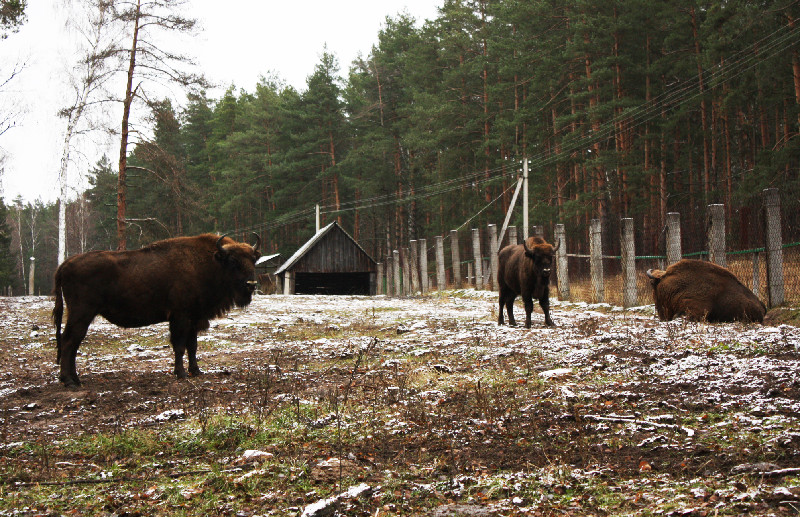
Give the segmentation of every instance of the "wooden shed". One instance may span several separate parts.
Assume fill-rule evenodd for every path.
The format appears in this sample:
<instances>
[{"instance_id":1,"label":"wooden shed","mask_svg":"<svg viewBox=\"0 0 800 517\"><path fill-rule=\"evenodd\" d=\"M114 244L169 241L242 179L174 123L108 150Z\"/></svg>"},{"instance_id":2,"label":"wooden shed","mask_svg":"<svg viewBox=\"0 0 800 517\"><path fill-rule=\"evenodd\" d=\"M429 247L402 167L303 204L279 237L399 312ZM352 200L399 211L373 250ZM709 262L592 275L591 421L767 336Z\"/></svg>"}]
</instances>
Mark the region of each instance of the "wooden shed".
<instances>
[{"instance_id":1,"label":"wooden shed","mask_svg":"<svg viewBox=\"0 0 800 517\"><path fill-rule=\"evenodd\" d=\"M334 222L321 229L275 272L284 294L372 295L376 294L377 264L338 223Z\"/></svg>"}]
</instances>

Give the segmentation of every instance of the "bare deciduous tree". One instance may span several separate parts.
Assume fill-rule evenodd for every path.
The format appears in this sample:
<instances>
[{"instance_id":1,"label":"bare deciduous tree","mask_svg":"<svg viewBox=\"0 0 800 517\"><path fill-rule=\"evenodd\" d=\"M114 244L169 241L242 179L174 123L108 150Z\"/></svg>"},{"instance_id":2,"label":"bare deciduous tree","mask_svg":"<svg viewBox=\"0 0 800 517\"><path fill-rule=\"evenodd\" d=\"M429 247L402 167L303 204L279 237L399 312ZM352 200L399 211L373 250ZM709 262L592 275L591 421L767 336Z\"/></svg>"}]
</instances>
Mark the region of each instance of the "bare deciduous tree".
<instances>
[{"instance_id":1,"label":"bare deciduous tree","mask_svg":"<svg viewBox=\"0 0 800 517\"><path fill-rule=\"evenodd\" d=\"M131 131L131 114L135 101L149 102L152 96L148 91L149 86L162 86L169 83L188 88L206 85L202 77L186 71L194 66L193 60L184 54L174 53L161 47L157 36L176 33L191 34L195 32L196 20L179 15L187 1L183 0L110 0L115 19L129 30L130 46L124 51L128 56L127 76L125 96L122 100L123 112L120 137L119 170L117 197L117 232L118 250L126 249L127 184L126 180L127 152Z\"/></svg>"},{"instance_id":2,"label":"bare deciduous tree","mask_svg":"<svg viewBox=\"0 0 800 517\"><path fill-rule=\"evenodd\" d=\"M117 67L110 66L108 58L114 55L119 42L115 41L111 28L109 6L107 0L84 0L72 14L69 24L75 29L81 40L80 59L68 78L73 95L71 104L60 110L59 116L66 119L66 125L59 174L58 264L62 263L66 257L66 207L69 187L67 174L75 138L97 130L101 125L90 118L90 112L95 108L109 101L109 96L105 91L105 86L114 74Z\"/></svg>"}]
</instances>

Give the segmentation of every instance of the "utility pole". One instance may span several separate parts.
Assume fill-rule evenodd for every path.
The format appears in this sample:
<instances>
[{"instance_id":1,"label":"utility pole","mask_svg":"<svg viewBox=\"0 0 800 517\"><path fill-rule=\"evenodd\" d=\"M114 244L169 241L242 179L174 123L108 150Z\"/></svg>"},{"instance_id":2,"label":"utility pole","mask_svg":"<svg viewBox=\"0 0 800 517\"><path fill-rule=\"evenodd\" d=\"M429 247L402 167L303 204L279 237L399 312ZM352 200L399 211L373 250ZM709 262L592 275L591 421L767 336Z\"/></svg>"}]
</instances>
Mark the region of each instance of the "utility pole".
<instances>
[{"instance_id":1,"label":"utility pole","mask_svg":"<svg viewBox=\"0 0 800 517\"><path fill-rule=\"evenodd\" d=\"M529 205L528 176L528 160L526 156L523 159L523 242L529 237L529 213L528 209Z\"/></svg>"}]
</instances>

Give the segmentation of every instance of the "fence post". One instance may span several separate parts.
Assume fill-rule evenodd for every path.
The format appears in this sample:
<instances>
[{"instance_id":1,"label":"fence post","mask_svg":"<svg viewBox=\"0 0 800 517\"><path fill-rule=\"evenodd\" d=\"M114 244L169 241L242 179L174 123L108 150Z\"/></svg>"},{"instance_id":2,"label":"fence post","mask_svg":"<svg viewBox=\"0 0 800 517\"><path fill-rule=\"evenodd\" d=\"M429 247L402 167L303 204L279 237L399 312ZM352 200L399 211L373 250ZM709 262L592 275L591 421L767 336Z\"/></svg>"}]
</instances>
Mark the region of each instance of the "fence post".
<instances>
[{"instance_id":1,"label":"fence post","mask_svg":"<svg viewBox=\"0 0 800 517\"><path fill-rule=\"evenodd\" d=\"M480 240L480 233L479 229L472 229L472 238L474 262L475 282L475 289L483 289L483 283L482 262Z\"/></svg>"},{"instance_id":2,"label":"fence post","mask_svg":"<svg viewBox=\"0 0 800 517\"><path fill-rule=\"evenodd\" d=\"M394 289L394 296L402 296L401 273L400 253L399 250L393 250Z\"/></svg>"},{"instance_id":3,"label":"fence post","mask_svg":"<svg viewBox=\"0 0 800 517\"><path fill-rule=\"evenodd\" d=\"M413 294L412 287L413 277L411 269L410 249L407 247L402 249L401 257L402 265L402 274L403 294L407 296Z\"/></svg>"},{"instance_id":4,"label":"fence post","mask_svg":"<svg viewBox=\"0 0 800 517\"><path fill-rule=\"evenodd\" d=\"M428 290L429 285L428 276L428 267L427 244L427 239L419 239L419 260L420 282L420 288L422 293L425 294Z\"/></svg>"},{"instance_id":5,"label":"fence post","mask_svg":"<svg viewBox=\"0 0 800 517\"><path fill-rule=\"evenodd\" d=\"M752 268L752 291L758 298L760 289L759 260L759 252L757 251L753 253Z\"/></svg>"},{"instance_id":6,"label":"fence post","mask_svg":"<svg viewBox=\"0 0 800 517\"><path fill-rule=\"evenodd\" d=\"M418 241L413 239L409 241L409 249L408 258L410 274L410 285L411 289L410 294L416 294L420 289L420 284L418 257L419 250L418 245Z\"/></svg>"},{"instance_id":7,"label":"fence post","mask_svg":"<svg viewBox=\"0 0 800 517\"><path fill-rule=\"evenodd\" d=\"M555 224L555 240L558 247L556 251L556 262L558 289L558 298L563 301L570 299L569 277L568 268L567 249L564 224Z\"/></svg>"},{"instance_id":8,"label":"fence post","mask_svg":"<svg viewBox=\"0 0 800 517\"><path fill-rule=\"evenodd\" d=\"M670 212L666 214L666 247L667 265L680 261L682 257L681 240L680 214L676 212Z\"/></svg>"},{"instance_id":9,"label":"fence post","mask_svg":"<svg viewBox=\"0 0 800 517\"><path fill-rule=\"evenodd\" d=\"M638 301L636 280L635 259L634 218L621 218L621 259L623 286L623 307L631 307L637 305Z\"/></svg>"},{"instance_id":10,"label":"fence post","mask_svg":"<svg viewBox=\"0 0 800 517\"><path fill-rule=\"evenodd\" d=\"M435 255L437 270L437 290L442 291L446 288L445 264L444 257L444 248L442 236L435 236Z\"/></svg>"},{"instance_id":11,"label":"fence post","mask_svg":"<svg viewBox=\"0 0 800 517\"><path fill-rule=\"evenodd\" d=\"M378 295L384 294L383 290L384 272L383 274L384 267L383 263L378 262L377 264L376 281L376 285L375 294Z\"/></svg>"},{"instance_id":12,"label":"fence post","mask_svg":"<svg viewBox=\"0 0 800 517\"><path fill-rule=\"evenodd\" d=\"M474 263L470 262L468 263L467 264L467 284L470 285L474 286L473 264Z\"/></svg>"},{"instance_id":13,"label":"fence post","mask_svg":"<svg viewBox=\"0 0 800 517\"><path fill-rule=\"evenodd\" d=\"M460 259L458 230L450 230L451 252L451 261L453 272L453 284L455 288L462 288L461 264Z\"/></svg>"},{"instance_id":14,"label":"fence post","mask_svg":"<svg viewBox=\"0 0 800 517\"><path fill-rule=\"evenodd\" d=\"M499 291L497 274L498 276L498 243L497 226L494 224L489 224L488 226L490 247L490 259L491 281L491 286L493 291Z\"/></svg>"},{"instance_id":15,"label":"fence post","mask_svg":"<svg viewBox=\"0 0 800 517\"><path fill-rule=\"evenodd\" d=\"M780 198L778 189L772 188L762 190L765 227L765 243L767 274L767 287L769 306L773 307L782 305L784 301L784 281L781 226L780 217Z\"/></svg>"},{"instance_id":16,"label":"fence post","mask_svg":"<svg viewBox=\"0 0 800 517\"><path fill-rule=\"evenodd\" d=\"M708 243L709 261L725 268L726 264L725 248L726 246L724 204L712 204L708 206Z\"/></svg>"},{"instance_id":17,"label":"fence post","mask_svg":"<svg viewBox=\"0 0 800 517\"><path fill-rule=\"evenodd\" d=\"M602 249L602 224L600 219L592 219L590 226L590 269L592 280L593 302L602 304L605 300L604 295L604 279Z\"/></svg>"},{"instance_id":18,"label":"fence post","mask_svg":"<svg viewBox=\"0 0 800 517\"><path fill-rule=\"evenodd\" d=\"M508 245L514 245L518 244L517 230L516 226L509 226L507 230L508 240Z\"/></svg>"},{"instance_id":19,"label":"fence post","mask_svg":"<svg viewBox=\"0 0 800 517\"><path fill-rule=\"evenodd\" d=\"M393 266L392 261L392 257L391 252L386 258L385 266L384 270L386 293L385 291L386 296L391 297L393 293L392 286Z\"/></svg>"}]
</instances>

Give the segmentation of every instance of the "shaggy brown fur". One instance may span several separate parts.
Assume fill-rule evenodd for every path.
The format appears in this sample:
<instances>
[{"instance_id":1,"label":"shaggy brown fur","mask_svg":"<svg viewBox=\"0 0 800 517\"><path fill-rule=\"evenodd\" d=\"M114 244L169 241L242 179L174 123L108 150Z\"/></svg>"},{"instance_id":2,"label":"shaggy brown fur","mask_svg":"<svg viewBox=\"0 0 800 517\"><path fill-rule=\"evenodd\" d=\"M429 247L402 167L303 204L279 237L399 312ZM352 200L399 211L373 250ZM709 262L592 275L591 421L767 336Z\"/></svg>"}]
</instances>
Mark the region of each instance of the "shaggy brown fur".
<instances>
[{"instance_id":1,"label":"shaggy brown fur","mask_svg":"<svg viewBox=\"0 0 800 517\"><path fill-rule=\"evenodd\" d=\"M661 321L668 321L681 316L693 321L725 322L740 321L763 322L766 311L764 304L727 269L709 262L685 259L671 265L664 271L650 269L646 273L653 288L656 310Z\"/></svg>"},{"instance_id":2,"label":"shaggy brown fur","mask_svg":"<svg viewBox=\"0 0 800 517\"><path fill-rule=\"evenodd\" d=\"M554 325L549 312L549 279L555 248L540 237L531 237L523 244L506 246L499 253L498 275L499 291L499 309L498 325L504 324L504 306L508 313L509 325L516 325L513 313L513 304L517 295L521 295L525 306L526 316L526 328L531 328L531 314L533 310L533 298L538 299L545 317L545 324L549 326Z\"/></svg>"},{"instance_id":3,"label":"shaggy brown fur","mask_svg":"<svg viewBox=\"0 0 800 517\"><path fill-rule=\"evenodd\" d=\"M75 365L77 351L93 319L98 315L121 327L141 327L165 321L169 321L170 337L175 356L174 373L180 378L188 376L183 364L184 351L188 356L190 374L201 374L196 362L197 332L208 328L210 319L219 317L235 306L245 306L250 303L253 290L254 261L259 257L258 242L254 246L211 234L197 236L167 239L135 251L96 251L73 256L60 265L55 275L53 320L56 328L57 362L60 366L60 379L67 387L80 385ZM61 326L65 302L67 307L67 319L62 337Z\"/></svg>"}]
</instances>

